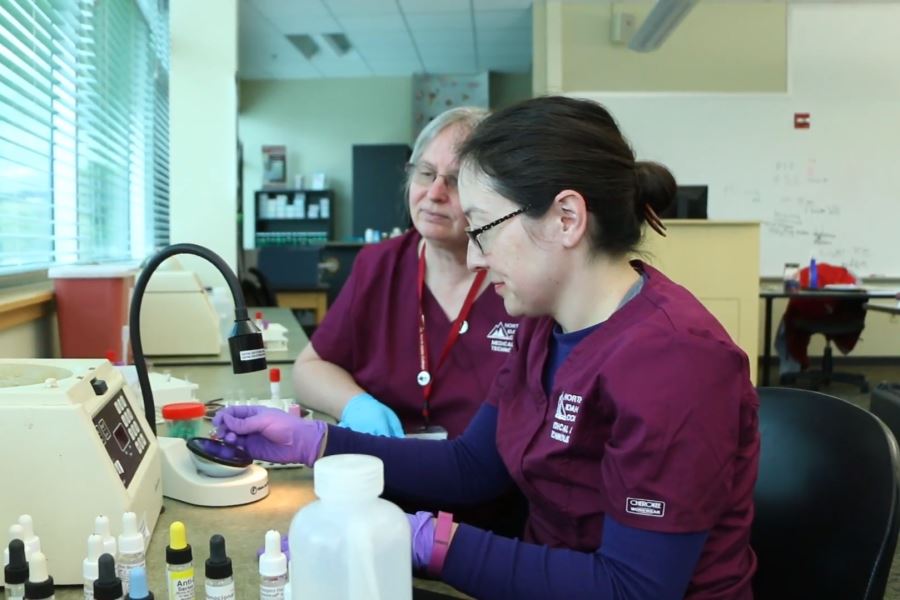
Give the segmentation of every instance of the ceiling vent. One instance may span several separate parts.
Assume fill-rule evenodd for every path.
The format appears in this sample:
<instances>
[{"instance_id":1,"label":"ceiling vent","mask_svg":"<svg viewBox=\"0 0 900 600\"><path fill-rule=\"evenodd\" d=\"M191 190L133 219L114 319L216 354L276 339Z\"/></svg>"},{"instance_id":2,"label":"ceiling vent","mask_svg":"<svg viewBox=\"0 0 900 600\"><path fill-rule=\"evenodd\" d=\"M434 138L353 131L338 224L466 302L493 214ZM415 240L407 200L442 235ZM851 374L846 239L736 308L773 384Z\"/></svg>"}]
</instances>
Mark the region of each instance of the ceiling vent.
<instances>
[{"instance_id":1,"label":"ceiling vent","mask_svg":"<svg viewBox=\"0 0 900 600\"><path fill-rule=\"evenodd\" d=\"M295 46L304 57L309 60L319 52L319 45L312 36L305 34L293 34L285 36L291 44Z\"/></svg>"},{"instance_id":2,"label":"ceiling vent","mask_svg":"<svg viewBox=\"0 0 900 600\"><path fill-rule=\"evenodd\" d=\"M346 35L342 33L326 33L321 35L322 38L327 45L331 48L335 55L342 56L346 54L352 47L350 42Z\"/></svg>"}]
</instances>

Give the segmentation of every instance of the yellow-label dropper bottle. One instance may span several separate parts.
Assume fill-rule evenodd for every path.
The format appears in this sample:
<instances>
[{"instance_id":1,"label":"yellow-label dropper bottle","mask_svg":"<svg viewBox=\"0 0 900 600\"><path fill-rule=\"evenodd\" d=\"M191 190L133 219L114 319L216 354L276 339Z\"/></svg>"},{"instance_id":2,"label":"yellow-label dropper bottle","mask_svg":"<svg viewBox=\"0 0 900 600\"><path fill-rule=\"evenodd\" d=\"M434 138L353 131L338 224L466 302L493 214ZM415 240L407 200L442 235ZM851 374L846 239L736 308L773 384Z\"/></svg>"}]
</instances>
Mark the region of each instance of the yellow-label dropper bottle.
<instances>
[{"instance_id":1,"label":"yellow-label dropper bottle","mask_svg":"<svg viewBox=\"0 0 900 600\"><path fill-rule=\"evenodd\" d=\"M194 571L191 546L187 542L186 528L181 521L175 521L170 526L170 542L166 549L166 563L168 596L169 600L194 600Z\"/></svg>"}]
</instances>

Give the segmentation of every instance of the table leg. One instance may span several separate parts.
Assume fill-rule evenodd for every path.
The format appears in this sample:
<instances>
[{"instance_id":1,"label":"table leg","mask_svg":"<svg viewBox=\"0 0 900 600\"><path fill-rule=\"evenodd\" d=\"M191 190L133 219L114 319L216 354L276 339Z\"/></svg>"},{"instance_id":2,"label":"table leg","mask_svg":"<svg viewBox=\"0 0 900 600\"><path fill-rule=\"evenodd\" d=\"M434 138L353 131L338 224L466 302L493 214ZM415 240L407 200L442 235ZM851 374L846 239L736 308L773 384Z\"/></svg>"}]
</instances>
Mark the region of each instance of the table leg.
<instances>
[{"instance_id":1,"label":"table leg","mask_svg":"<svg viewBox=\"0 0 900 600\"><path fill-rule=\"evenodd\" d=\"M765 304L764 333L764 350L762 376L762 386L769 386L771 350L772 341L771 338L771 328L773 297L765 297Z\"/></svg>"}]
</instances>

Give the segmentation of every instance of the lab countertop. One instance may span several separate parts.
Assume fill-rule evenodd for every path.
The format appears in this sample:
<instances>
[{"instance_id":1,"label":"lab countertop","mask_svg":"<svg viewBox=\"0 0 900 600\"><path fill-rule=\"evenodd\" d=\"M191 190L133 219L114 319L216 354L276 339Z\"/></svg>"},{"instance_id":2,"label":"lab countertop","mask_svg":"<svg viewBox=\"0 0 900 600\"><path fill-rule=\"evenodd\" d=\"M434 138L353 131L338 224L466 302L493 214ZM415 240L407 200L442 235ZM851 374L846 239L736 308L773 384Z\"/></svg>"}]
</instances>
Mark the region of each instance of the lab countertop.
<instances>
[{"instance_id":1,"label":"lab countertop","mask_svg":"<svg viewBox=\"0 0 900 600\"><path fill-rule=\"evenodd\" d=\"M271 528L286 534L292 518L301 507L315 499L312 483L312 470L304 468L274 469L269 471L270 494L256 503L236 507L218 508L200 507L165 498L163 511L158 520L147 554L147 566L149 583L156 598L166 599L165 566L165 548L168 542L168 527L174 520L185 523L189 542L193 549L195 573L195 593L197 598L204 598L204 563L209 554L209 538L216 532L225 538L227 551L233 563L237 600L250 600L258 597L259 578L256 550L262 546L265 532ZM437 592L451 598L468 598L442 582L415 579L415 588ZM56 599L61 600L84 599L81 586L60 586L56 592Z\"/></svg>"}]
</instances>

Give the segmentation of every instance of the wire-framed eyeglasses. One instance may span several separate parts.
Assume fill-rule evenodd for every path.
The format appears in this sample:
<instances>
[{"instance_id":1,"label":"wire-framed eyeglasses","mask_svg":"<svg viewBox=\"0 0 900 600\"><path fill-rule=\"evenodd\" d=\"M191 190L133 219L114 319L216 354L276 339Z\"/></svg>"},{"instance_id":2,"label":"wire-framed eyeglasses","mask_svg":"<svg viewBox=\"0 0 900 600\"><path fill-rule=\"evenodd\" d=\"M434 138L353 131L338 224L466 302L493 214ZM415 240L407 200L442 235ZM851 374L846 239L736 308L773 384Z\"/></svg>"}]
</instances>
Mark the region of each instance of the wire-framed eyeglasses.
<instances>
[{"instance_id":1,"label":"wire-framed eyeglasses","mask_svg":"<svg viewBox=\"0 0 900 600\"><path fill-rule=\"evenodd\" d=\"M431 186L438 177L443 177L446 187L451 191L455 191L458 186L458 172L440 173L432 165L424 164L407 163L406 167L412 182L425 187Z\"/></svg>"},{"instance_id":2,"label":"wire-framed eyeglasses","mask_svg":"<svg viewBox=\"0 0 900 600\"><path fill-rule=\"evenodd\" d=\"M530 209L530 205L526 205L504 216L481 227L474 229L468 229L465 231L469 238L482 254L484 254L484 250L478 237L485 232L514 217L525 212Z\"/></svg>"}]
</instances>

